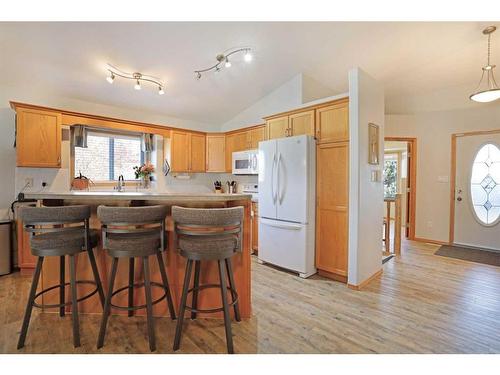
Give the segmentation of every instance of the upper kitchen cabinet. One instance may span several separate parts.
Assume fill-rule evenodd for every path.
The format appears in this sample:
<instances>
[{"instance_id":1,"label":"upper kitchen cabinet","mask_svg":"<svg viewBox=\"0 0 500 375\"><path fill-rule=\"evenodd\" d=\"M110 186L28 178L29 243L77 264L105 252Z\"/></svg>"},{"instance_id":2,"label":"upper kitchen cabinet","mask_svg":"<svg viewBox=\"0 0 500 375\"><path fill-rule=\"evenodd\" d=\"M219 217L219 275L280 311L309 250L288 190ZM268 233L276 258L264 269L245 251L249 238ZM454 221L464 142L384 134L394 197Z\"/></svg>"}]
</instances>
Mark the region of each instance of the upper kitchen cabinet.
<instances>
[{"instance_id":1,"label":"upper kitchen cabinet","mask_svg":"<svg viewBox=\"0 0 500 375\"><path fill-rule=\"evenodd\" d=\"M348 100L343 100L334 104L316 109L316 137L319 143L342 142L349 140L349 109Z\"/></svg>"},{"instance_id":2,"label":"upper kitchen cabinet","mask_svg":"<svg viewBox=\"0 0 500 375\"><path fill-rule=\"evenodd\" d=\"M278 118L269 119L266 121L267 133L267 139L271 139L282 138L288 136L289 122L289 116L276 117Z\"/></svg>"},{"instance_id":3,"label":"upper kitchen cabinet","mask_svg":"<svg viewBox=\"0 0 500 375\"><path fill-rule=\"evenodd\" d=\"M262 141L266 140L266 127L267 126L263 125L248 131L250 134L250 149L258 149L258 145L260 141Z\"/></svg>"},{"instance_id":4,"label":"upper kitchen cabinet","mask_svg":"<svg viewBox=\"0 0 500 375\"><path fill-rule=\"evenodd\" d=\"M226 146L225 143L225 138L224 134L208 134L206 137L206 172L226 172L225 153Z\"/></svg>"},{"instance_id":5,"label":"upper kitchen cabinet","mask_svg":"<svg viewBox=\"0 0 500 375\"><path fill-rule=\"evenodd\" d=\"M308 111L291 114L289 117L289 125L288 136L307 135L315 136L314 135L315 126L314 122L315 112L313 109Z\"/></svg>"},{"instance_id":6,"label":"upper kitchen cabinet","mask_svg":"<svg viewBox=\"0 0 500 375\"><path fill-rule=\"evenodd\" d=\"M61 164L61 131L62 117L61 113L20 107L15 108L17 114L16 129L17 167L35 167L60 168Z\"/></svg>"},{"instance_id":7,"label":"upper kitchen cabinet","mask_svg":"<svg viewBox=\"0 0 500 375\"><path fill-rule=\"evenodd\" d=\"M170 158L171 172L205 172L205 134L186 132L172 129L169 142L167 140L166 155L169 160Z\"/></svg>"}]
</instances>

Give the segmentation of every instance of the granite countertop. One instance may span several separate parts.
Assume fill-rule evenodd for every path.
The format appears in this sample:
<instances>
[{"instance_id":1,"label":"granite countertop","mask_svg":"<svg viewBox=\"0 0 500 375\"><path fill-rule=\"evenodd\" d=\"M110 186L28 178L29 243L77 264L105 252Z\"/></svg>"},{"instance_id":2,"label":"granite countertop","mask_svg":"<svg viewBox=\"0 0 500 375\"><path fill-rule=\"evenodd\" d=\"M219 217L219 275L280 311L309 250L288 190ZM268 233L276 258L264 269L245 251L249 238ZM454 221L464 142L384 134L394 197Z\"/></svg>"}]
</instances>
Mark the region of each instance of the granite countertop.
<instances>
[{"instance_id":1,"label":"granite countertop","mask_svg":"<svg viewBox=\"0 0 500 375\"><path fill-rule=\"evenodd\" d=\"M104 199L109 200L144 200L179 201L225 201L244 200L252 198L251 194L227 194L205 193L180 193L158 192L148 192L126 191L122 192L110 191L68 191L64 192L25 192L25 199L34 199L38 200L47 199L75 199L98 200Z\"/></svg>"}]
</instances>

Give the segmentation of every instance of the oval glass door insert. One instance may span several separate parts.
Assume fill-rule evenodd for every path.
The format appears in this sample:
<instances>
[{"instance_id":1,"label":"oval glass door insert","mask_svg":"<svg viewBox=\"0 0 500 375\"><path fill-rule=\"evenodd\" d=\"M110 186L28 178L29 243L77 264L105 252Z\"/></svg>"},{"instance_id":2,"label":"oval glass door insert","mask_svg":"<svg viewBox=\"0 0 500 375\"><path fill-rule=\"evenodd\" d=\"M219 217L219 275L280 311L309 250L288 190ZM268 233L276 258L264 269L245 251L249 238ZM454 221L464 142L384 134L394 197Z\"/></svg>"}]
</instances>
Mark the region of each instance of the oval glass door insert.
<instances>
[{"instance_id":1,"label":"oval glass door insert","mask_svg":"<svg viewBox=\"0 0 500 375\"><path fill-rule=\"evenodd\" d=\"M500 217L500 149L494 144L489 143L482 146L477 153L472 166L470 186L470 192L472 208L476 218L479 223L486 226L496 225Z\"/></svg>"}]
</instances>

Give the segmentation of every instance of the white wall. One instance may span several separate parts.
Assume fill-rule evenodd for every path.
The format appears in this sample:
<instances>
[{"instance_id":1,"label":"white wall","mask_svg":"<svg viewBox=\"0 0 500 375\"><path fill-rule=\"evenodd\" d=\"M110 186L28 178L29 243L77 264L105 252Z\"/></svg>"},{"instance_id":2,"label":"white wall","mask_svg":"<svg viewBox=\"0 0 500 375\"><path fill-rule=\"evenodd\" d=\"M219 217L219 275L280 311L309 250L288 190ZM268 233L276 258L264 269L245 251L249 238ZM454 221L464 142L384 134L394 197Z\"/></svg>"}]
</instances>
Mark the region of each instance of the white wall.
<instances>
[{"instance_id":1,"label":"white wall","mask_svg":"<svg viewBox=\"0 0 500 375\"><path fill-rule=\"evenodd\" d=\"M488 104L478 104L469 109L421 113L410 115L386 115L386 136L417 137L417 182L416 213L416 237L445 242L449 241L449 215L451 152L451 134L456 133L483 130L500 129L500 102ZM438 176L442 177L449 182L438 182Z\"/></svg>"},{"instance_id":2,"label":"white wall","mask_svg":"<svg viewBox=\"0 0 500 375\"><path fill-rule=\"evenodd\" d=\"M300 106L302 103L302 75L300 73L270 93L264 96L259 100L227 122L222 125L220 131L229 131L251 125L261 124L264 122L262 118L266 116Z\"/></svg>"},{"instance_id":3,"label":"white wall","mask_svg":"<svg viewBox=\"0 0 500 375\"><path fill-rule=\"evenodd\" d=\"M374 123L380 126L379 143L379 160L383 161L384 113L384 91L380 84L360 69L356 68L349 71L349 89L350 158L349 216L349 238L348 283L352 285L359 285L382 268L382 253L381 232L383 201L382 164L376 166L368 164L368 123ZM374 170L379 171L380 178L376 181L371 181L371 175Z\"/></svg>"}]
</instances>

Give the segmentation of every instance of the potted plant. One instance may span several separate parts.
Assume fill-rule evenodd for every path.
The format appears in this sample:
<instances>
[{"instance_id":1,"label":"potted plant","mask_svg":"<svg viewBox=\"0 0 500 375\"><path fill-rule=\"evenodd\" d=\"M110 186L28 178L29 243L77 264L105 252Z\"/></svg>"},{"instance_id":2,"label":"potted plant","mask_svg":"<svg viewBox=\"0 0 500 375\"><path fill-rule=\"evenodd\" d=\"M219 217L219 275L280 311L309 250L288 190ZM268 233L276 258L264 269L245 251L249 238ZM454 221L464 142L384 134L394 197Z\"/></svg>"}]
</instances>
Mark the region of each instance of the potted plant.
<instances>
[{"instance_id":1,"label":"potted plant","mask_svg":"<svg viewBox=\"0 0 500 375\"><path fill-rule=\"evenodd\" d=\"M133 167L136 179L140 179L141 183L141 186L145 188L149 188L150 186L151 176L155 169L152 163L151 162L147 162L139 166L135 166Z\"/></svg>"}]
</instances>

